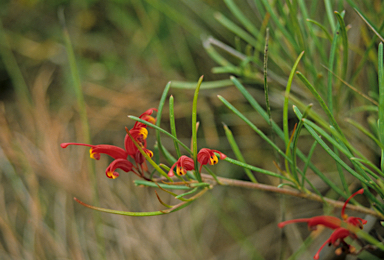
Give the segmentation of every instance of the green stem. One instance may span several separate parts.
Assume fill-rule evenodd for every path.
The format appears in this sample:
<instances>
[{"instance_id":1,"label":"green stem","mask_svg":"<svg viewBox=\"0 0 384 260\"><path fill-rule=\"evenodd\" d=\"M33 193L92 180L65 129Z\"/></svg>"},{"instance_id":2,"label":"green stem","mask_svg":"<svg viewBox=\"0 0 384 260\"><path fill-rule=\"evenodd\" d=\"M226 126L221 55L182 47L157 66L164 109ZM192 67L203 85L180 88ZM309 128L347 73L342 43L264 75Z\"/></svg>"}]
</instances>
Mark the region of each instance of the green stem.
<instances>
[{"instance_id":1,"label":"green stem","mask_svg":"<svg viewBox=\"0 0 384 260\"><path fill-rule=\"evenodd\" d=\"M193 102L192 113L192 153L195 165L195 174L196 178L199 182L203 181L201 179L200 172L196 169L198 169L197 154L197 104L198 96L201 84L203 80L203 76L201 76L198 81L194 96Z\"/></svg>"}]
</instances>

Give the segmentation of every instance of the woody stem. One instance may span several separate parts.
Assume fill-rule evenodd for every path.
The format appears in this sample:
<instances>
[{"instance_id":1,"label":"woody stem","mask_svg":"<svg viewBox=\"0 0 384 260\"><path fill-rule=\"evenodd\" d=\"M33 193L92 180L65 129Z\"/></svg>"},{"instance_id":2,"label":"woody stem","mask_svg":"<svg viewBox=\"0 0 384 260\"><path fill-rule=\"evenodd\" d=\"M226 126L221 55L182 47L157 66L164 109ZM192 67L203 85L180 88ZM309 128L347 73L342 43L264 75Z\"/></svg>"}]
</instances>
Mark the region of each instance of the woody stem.
<instances>
[{"instance_id":1,"label":"woody stem","mask_svg":"<svg viewBox=\"0 0 384 260\"><path fill-rule=\"evenodd\" d=\"M321 197L315 194L311 193L306 193L295 190L291 190L283 188L279 188L274 186L251 182L232 179L221 177L217 177L221 185L237 187L241 187L260 190L278 193L311 200L323 203L327 203L332 206L336 208L342 208L345 202L338 201L324 197ZM358 212L371 215L384 220L384 215L371 209L360 206L355 205L347 204L346 208ZM212 176L206 174L202 174L203 181L211 183L213 185L218 185L217 181L214 180Z\"/></svg>"}]
</instances>

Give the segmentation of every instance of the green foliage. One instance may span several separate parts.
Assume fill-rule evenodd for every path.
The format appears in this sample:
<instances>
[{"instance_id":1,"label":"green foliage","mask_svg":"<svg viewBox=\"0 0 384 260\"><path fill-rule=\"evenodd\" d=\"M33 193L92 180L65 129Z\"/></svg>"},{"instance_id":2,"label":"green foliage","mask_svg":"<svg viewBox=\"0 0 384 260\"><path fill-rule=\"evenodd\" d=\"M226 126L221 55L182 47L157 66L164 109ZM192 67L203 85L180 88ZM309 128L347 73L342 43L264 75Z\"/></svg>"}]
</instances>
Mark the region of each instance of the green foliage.
<instances>
[{"instance_id":1,"label":"green foliage","mask_svg":"<svg viewBox=\"0 0 384 260\"><path fill-rule=\"evenodd\" d=\"M128 256L139 258L190 259L216 257L222 259L276 259L297 258L309 252L316 239L298 240L297 248L278 250L277 241L272 251L257 246L264 238L257 235L262 221L269 235L278 232L274 221L282 204L282 215L298 217L311 214L306 207L314 200L336 207L338 198L348 198L352 191L364 187L367 201L354 202L356 210L380 218L384 217L384 123L383 4L378 1L284 1L175 1L59 1L44 5L43 1L22 1L0 4L0 46L2 82L11 82L16 98L2 98L0 148L0 166L5 196L1 196L0 205L5 210L0 217L6 236L1 252L7 258L34 258L48 259L81 255L79 259L93 259L98 257L122 259L127 256L123 239L130 227L150 226L153 222L132 222L98 214L91 219L67 198L81 196L92 201L93 206L77 201L87 207L103 212L129 216L146 216L163 215L177 211L181 219L160 220L155 228L151 227L151 236L166 240L169 245L158 254L141 255L143 243L135 245L140 250ZM121 133L112 132L116 125L128 124L120 119L122 111L131 113L158 105L157 121L155 125L132 115L128 118L146 124L157 133L153 160L137 145L153 169L149 180L135 180L134 185L164 192L167 200L158 199L154 205L147 203L152 197L134 192L123 184L98 182L98 171L79 154L69 156L53 148L68 137L88 144L96 140L112 144ZM217 149L228 155L214 170L209 166L203 166L204 172L191 171L178 182L168 177L167 172L181 155L191 156L198 170L197 154L199 146ZM262 193L255 193L255 189L291 195L308 199L300 210L291 210L289 203ZM184 222L189 216L196 229L194 242L183 231L167 225ZM178 250L186 245L175 246L183 236L188 237L184 243L194 249L196 255L186 255ZM223 230L229 233L222 245L215 244L215 252L203 246L223 235ZM252 188L249 194L242 190L228 194L219 185ZM381 248L382 244L366 233L358 231L358 236ZM55 90L47 90L54 70L63 74L59 80L54 80ZM226 254L233 243L245 252ZM210 189L214 199L198 199ZM217 233L207 230L213 224L222 226ZM134 207L136 212L108 209ZM35 14L19 20L20 12ZM269 217L263 216L269 207L273 208ZM46 236L47 245L41 242L38 236ZM100 135L104 131L112 131L107 138ZM349 26L355 20L361 22L356 26ZM287 239L296 239L286 231ZM56 18L60 4L60 21ZM166 210L151 210L163 206ZM52 244L55 249L45 252ZM234 213L239 220L233 221Z\"/></svg>"}]
</instances>

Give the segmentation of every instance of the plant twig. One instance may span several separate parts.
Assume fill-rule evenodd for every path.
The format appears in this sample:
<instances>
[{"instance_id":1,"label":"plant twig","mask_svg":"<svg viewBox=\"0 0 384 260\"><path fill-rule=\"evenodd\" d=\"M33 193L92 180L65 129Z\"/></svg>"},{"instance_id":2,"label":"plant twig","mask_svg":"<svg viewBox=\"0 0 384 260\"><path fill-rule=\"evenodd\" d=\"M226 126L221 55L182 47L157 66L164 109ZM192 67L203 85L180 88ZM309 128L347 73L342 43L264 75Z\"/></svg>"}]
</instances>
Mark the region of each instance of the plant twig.
<instances>
[{"instance_id":1,"label":"plant twig","mask_svg":"<svg viewBox=\"0 0 384 260\"><path fill-rule=\"evenodd\" d=\"M311 193L306 193L295 190L288 189L275 187L275 186L238 180L220 177L217 177L219 181L220 181L222 185L247 188L260 190L273 192L311 200L323 203L324 201L330 205L336 208L342 208L345 203L342 201L338 201L324 197L319 197L321 196ZM384 220L384 215L371 209L360 206L353 205L348 203L346 208L354 211L362 213L371 215ZM202 178L204 182L209 182L213 185L217 185L216 181L209 175L205 174L202 174Z\"/></svg>"}]
</instances>

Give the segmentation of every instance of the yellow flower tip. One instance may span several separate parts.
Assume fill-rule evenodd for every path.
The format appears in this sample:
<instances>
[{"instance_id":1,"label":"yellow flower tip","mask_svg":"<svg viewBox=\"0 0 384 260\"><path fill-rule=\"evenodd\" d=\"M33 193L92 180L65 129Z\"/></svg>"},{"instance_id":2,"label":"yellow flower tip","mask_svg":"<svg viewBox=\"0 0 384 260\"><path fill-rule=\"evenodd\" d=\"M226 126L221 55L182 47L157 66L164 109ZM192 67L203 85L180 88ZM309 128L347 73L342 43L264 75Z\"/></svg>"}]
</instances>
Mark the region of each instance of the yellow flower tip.
<instances>
[{"instance_id":1,"label":"yellow flower tip","mask_svg":"<svg viewBox=\"0 0 384 260\"><path fill-rule=\"evenodd\" d=\"M115 179L119 176L113 172L109 171L107 173L107 177L110 178Z\"/></svg>"},{"instance_id":2,"label":"yellow flower tip","mask_svg":"<svg viewBox=\"0 0 384 260\"><path fill-rule=\"evenodd\" d=\"M147 149L146 151L145 151L147 155L151 158L153 157L153 152L152 151Z\"/></svg>"},{"instance_id":3,"label":"yellow flower tip","mask_svg":"<svg viewBox=\"0 0 384 260\"><path fill-rule=\"evenodd\" d=\"M142 135L144 140L147 138L148 134L148 130L144 127L140 128L140 131L139 131L141 135Z\"/></svg>"},{"instance_id":4,"label":"yellow flower tip","mask_svg":"<svg viewBox=\"0 0 384 260\"><path fill-rule=\"evenodd\" d=\"M154 124L156 123L156 119L153 117L152 116L148 116L146 119L147 122Z\"/></svg>"},{"instance_id":5,"label":"yellow flower tip","mask_svg":"<svg viewBox=\"0 0 384 260\"><path fill-rule=\"evenodd\" d=\"M182 167L177 166L176 171L176 173L180 176L182 176L186 174L186 172L184 168Z\"/></svg>"},{"instance_id":6,"label":"yellow flower tip","mask_svg":"<svg viewBox=\"0 0 384 260\"><path fill-rule=\"evenodd\" d=\"M210 157L210 164L213 165L218 163L218 159L216 155L214 153L214 155Z\"/></svg>"},{"instance_id":7,"label":"yellow flower tip","mask_svg":"<svg viewBox=\"0 0 384 260\"><path fill-rule=\"evenodd\" d=\"M89 150L90 154L90 158L93 159L98 160L98 153L93 152L93 148L92 148Z\"/></svg>"},{"instance_id":8,"label":"yellow flower tip","mask_svg":"<svg viewBox=\"0 0 384 260\"><path fill-rule=\"evenodd\" d=\"M347 220L348 216L347 214L344 214L341 216L343 220Z\"/></svg>"}]
</instances>

